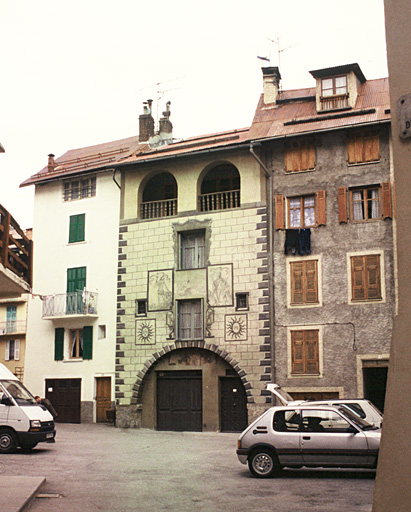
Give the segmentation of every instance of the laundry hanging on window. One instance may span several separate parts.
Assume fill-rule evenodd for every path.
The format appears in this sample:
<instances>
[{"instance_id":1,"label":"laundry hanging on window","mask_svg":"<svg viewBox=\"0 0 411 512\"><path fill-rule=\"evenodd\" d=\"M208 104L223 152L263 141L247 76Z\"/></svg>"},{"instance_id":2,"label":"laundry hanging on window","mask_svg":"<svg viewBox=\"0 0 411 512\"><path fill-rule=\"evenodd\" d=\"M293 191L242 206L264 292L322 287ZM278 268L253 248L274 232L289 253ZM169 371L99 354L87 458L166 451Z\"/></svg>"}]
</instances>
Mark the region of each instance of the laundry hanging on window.
<instances>
[{"instance_id":1,"label":"laundry hanging on window","mask_svg":"<svg viewBox=\"0 0 411 512\"><path fill-rule=\"evenodd\" d=\"M285 246L285 254L288 254L288 252L291 252L291 254L297 254L299 251L299 230L297 229L286 229Z\"/></svg>"},{"instance_id":2,"label":"laundry hanging on window","mask_svg":"<svg viewBox=\"0 0 411 512\"><path fill-rule=\"evenodd\" d=\"M307 254L311 254L311 232L310 228L303 228L305 229L300 229L299 236L299 253L300 255Z\"/></svg>"}]
</instances>

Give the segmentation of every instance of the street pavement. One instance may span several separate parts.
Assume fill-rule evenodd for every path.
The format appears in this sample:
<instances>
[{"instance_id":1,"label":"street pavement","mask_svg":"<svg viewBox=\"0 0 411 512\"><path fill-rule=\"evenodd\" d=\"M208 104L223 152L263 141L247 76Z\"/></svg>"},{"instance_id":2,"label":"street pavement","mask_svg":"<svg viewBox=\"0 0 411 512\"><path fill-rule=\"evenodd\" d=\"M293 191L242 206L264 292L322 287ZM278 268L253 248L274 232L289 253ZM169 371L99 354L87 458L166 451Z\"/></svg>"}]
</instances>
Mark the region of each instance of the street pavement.
<instances>
[{"instance_id":1,"label":"street pavement","mask_svg":"<svg viewBox=\"0 0 411 512\"><path fill-rule=\"evenodd\" d=\"M162 512L247 512L251 510L261 512L293 512L310 510L310 512L371 512L375 472L362 470L284 470L279 478L267 479L253 479L245 465L240 464L235 453L238 434L227 433L161 432L144 429L120 429L104 424L90 425L58 424L56 444L41 443L32 451L19 451L14 454L0 456L0 512L17 512L26 506L30 512Z\"/></svg>"}]
</instances>

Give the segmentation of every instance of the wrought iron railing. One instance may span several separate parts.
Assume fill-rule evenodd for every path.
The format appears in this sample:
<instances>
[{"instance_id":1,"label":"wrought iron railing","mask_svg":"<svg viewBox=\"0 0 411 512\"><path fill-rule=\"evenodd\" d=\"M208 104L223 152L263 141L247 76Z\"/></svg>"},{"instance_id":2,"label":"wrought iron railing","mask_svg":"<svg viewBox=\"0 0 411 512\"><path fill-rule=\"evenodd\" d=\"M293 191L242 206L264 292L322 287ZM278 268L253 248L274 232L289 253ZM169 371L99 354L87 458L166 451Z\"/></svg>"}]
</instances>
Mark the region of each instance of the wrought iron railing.
<instances>
[{"instance_id":1,"label":"wrought iron railing","mask_svg":"<svg viewBox=\"0 0 411 512\"><path fill-rule=\"evenodd\" d=\"M59 294L44 296L42 297L43 303L42 317L60 317L70 315L97 315L97 304L98 294L94 292L84 291L79 291L63 294Z\"/></svg>"},{"instance_id":2,"label":"wrought iron railing","mask_svg":"<svg viewBox=\"0 0 411 512\"><path fill-rule=\"evenodd\" d=\"M27 283L31 286L32 278L32 241L28 238L15 220L7 210L0 205L0 262L4 267L9 269L15 274L23 279Z\"/></svg>"},{"instance_id":3,"label":"wrought iron railing","mask_svg":"<svg viewBox=\"0 0 411 512\"><path fill-rule=\"evenodd\" d=\"M26 321L24 320L19 321L15 320L16 321L10 321L0 322L0 335L18 333L25 333L26 331Z\"/></svg>"},{"instance_id":4,"label":"wrought iron railing","mask_svg":"<svg viewBox=\"0 0 411 512\"><path fill-rule=\"evenodd\" d=\"M140 214L142 219L149 219L174 216L177 214L177 198L173 199L165 200L146 202L141 204L141 210Z\"/></svg>"},{"instance_id":5,"label":"wrought iron railing","mask_svg":"<svg viewBox=\"0 0 411 512\"><path fill-rule=\"evenodd\" d=\"M233 190L231 191L219 192L207 194L201 194L199 197L199 210L203 212L206 211L222 210L225 209L238 208L241 206L240 201L240 190Z\"/></svg>"}]
</instances>

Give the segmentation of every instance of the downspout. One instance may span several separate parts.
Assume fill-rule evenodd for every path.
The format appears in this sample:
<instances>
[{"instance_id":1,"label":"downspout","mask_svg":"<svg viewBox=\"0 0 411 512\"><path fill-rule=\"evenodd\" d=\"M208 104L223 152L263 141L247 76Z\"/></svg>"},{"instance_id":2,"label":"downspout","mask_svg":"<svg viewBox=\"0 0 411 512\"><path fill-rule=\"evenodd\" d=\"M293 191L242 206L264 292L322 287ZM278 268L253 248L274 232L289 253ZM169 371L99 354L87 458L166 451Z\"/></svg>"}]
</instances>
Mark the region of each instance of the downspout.
<instances>
[{"instance_id":1,"label":"downspout","mask_svg":"<svg viewBox=\"0 0 411 512\"><path fill-rule=\"evenodd\" d=\"M117 182L116 177L116 175L117 169L114 168L112 169L113 173L112 178L114 182L117 186L119 189L120 191L121 189L121 185Z\"/></svg>"},{"instance_id":2,"label":"downspout","mask_svg":"<svg viewBox=\"0 0 411 512\"><path fill-rule=\"evenodd\" d=\"M267 213L268 249L268 272L269 294L269 317L270 331L271 357L271 374L272 382L276 383L275 349L274 332L274 283L273 260L274 253L273 252L274 247L273 238L274 234L273 227L273 188L274 186L273 175L254 151L255 146L261 147L261 143L254 144L256 143L251 142L249 148L250 153L258 163L265 173L267 181L267 201L268 209ZM270 399L273 400L273 395Z\"/></svg>"}]
</instances>

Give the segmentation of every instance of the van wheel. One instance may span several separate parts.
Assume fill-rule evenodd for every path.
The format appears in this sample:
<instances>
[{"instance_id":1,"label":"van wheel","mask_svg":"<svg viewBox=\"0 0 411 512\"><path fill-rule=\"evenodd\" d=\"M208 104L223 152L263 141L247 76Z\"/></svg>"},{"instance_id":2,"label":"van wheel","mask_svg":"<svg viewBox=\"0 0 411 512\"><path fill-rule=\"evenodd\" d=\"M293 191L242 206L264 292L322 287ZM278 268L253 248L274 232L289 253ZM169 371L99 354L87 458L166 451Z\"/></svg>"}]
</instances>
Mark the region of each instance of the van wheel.
<instances>
[{"instance_id":1,"label":"van wheel","mask_svg":"<svg viewBox=\"0 0 411 512\"><path fill-rule=\"evenodd\" d=\"M269 449L260 448L256 450L251 453L248 459L248 463L250 471L254 476L261 478L268 478L277 474L278 474L281 468L279 464L277 456Z\"/></svg>"},{"instance_id":2,"label":"van wheel","mask_svg":"<svg viewBox=\"0 0 411 512\"><path fill-rule=\"evenodd\" d=\"M15 435L13 431L9 430L1 430L0 433L0 453L13 453L16 451L17 447L17 440Z\"/></svg>"}]
</instances>

